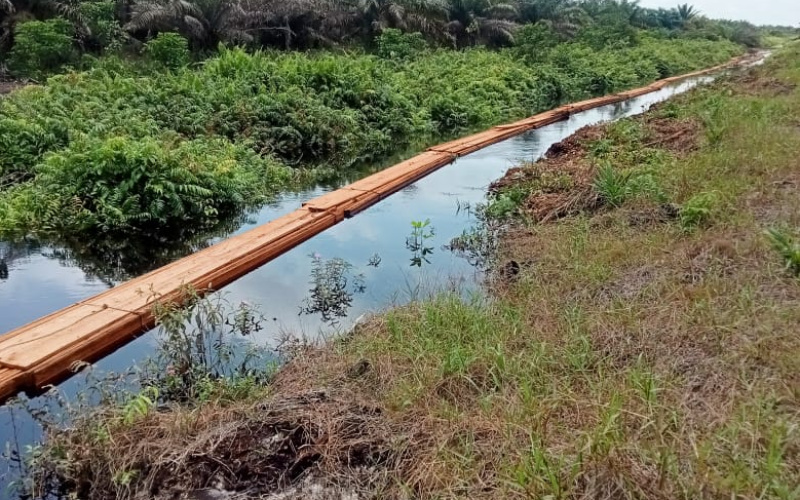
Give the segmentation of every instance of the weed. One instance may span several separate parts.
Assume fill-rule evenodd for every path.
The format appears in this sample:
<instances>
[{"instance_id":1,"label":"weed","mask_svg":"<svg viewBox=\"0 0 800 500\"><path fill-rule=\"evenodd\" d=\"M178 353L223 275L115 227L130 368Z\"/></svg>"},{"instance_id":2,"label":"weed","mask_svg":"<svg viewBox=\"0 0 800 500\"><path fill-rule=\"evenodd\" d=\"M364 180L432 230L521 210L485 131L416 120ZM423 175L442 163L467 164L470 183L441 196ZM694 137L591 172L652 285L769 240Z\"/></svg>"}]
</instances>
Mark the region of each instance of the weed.
<instances>
[{"instance_id":1,"label":"weed","mask_svg":"<svg viewBox=\"0 0 800 500\"><path fill-rule=\"evenodd\" d=\"M346 317L353 300L353 294L358 293L363 293L365 289L363 274L353 273L353 265L339 258L325 260L318 254L312 254L311 285L310 294L301 310L301 313L310 314L319 313L324 322L336 322L340 318Z\"/></svg>"},{"instance_id":2,"label":"weed","mask_svg":"<svg viewBox=\"0 0 800 500\"><path fill-rule=\"evenodd\" d=\"M709 222L712 216L715 207L719 200L719 193L715 192L702 192L691 197L680 209L679 213L680 225L684 231L690 231Z\"/></svg>"},{"instance_id":3,"label":"weed","mask_svg":"<svg viewBox=\"0 0 800 500\"><path fill-rule=\"evenodd\" d=\"M772 246L780 255L783 260L787 270L796 276L800 276L800 243L787 230L775 228L771 228L767 230L766 234Z\"/></svg>"},{"instance_id":4,"label":"weed","mask_svg":"<svg viewBox=\"0 0 800 500\"><path fill-rule=\"evenodd\" d=\"M430 219L423 221L412 221L412 234L406 238L406 248L412 253L411 262L411 266L421 267L423 263L430 264L429 256L433 253L433 247L426 246L426 241L434 237L434 229L430 224Z\"/></svg>"},{"instance_id":5,"label":"weed","mask_svg":"<svg viewBox=\"0 0 800 500\"><path fill-rule=\"evenodd\" d=\"M632 177L632 172L619 172L609 163L603 163L600 167L593 182L594 189L605 203L612 207L620 207L630 196L630 181Z\"/></svg>"},{"instance_id":6,"label":"weed","mask_svg":"<svg viewBox=\"0 0 800 500\"><path fill-rule=\"evenodd\" d=\"M266 350L246 341L248 337L260 331L262 327L263 317L254 307L244 302L234 307L221 295L201 298L189 289L184 292L187 297L185 306L156 303L154 310L159 328L159 346L156 357L144 365L140 378L143 385L150 387L160 399L182 401L204 401L211 397L218 380L230 380L234 391L240 382L267 378L272 369L270 355ZM132 410L137 410L143 407L140 401Z\"/></svg>"}]
</instances>

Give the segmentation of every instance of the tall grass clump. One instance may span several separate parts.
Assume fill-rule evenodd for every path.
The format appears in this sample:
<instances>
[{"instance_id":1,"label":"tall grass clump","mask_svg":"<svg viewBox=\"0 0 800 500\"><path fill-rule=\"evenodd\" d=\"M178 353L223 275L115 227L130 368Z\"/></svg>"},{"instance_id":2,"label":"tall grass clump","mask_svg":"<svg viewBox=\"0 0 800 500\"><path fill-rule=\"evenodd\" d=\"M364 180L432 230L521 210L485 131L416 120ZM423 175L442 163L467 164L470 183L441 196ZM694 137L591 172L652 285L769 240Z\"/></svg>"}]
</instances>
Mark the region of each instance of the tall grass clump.
<instances>
[{"instance_id":1,"label":"tall grass clump","mask_svg":"<svg viewBox=\"0 0 800 500\"><path fill-rule=\"evenodd\" d=\"M774 250L777 251L783 260L787 270L796 276L800 276L800 242L784 229L772 228L767 230L766 234Z\"/></svg>"}]
</instances>

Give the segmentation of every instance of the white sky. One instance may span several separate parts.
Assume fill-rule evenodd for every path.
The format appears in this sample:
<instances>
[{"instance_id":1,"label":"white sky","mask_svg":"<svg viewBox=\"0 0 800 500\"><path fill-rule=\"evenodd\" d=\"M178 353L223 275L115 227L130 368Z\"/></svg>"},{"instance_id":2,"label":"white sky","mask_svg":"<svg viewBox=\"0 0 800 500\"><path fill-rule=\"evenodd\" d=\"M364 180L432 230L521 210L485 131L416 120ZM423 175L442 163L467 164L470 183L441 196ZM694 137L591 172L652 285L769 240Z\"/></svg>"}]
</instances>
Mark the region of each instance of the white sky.
<instances>
[{"instance_id":1,"label":"white sky","mask_svg":"<svg viewBox=\"0 0 800 500\"><path fill-rule=\"evenodd\" d=\"M671 8L683 3L688 3L698 9L703 15L712 18L739 20L746 20L758 24L766 24L787 25L797 27L800 23L800 0L674 0L641 0L640 6L658 8L658 7Z\"/></svg>"}]
</instances>

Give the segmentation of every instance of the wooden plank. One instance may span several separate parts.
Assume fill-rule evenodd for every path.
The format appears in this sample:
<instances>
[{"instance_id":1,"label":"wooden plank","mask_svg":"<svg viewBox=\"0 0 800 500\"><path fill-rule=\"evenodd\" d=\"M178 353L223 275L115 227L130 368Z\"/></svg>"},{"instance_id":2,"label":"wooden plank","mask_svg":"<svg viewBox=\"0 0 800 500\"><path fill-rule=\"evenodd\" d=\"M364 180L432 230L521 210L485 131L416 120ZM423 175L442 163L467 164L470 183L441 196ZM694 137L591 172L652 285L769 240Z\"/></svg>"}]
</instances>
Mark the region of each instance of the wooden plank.
<instances>
[{"instance_id":1,"label":"wooden plank","mask_svg":"<svg viewBox=\"0 0 800 500\"><path fill-rule=\"evenodd\" d=\"M32 368L43 359L54 357L61 351L81 342L94 335L103 335L107 333L108 326L123 318L131 316L138 321L138 317L127 312L82 304L65 309L63 314L55 315L51 321L43 322L25 330L26 335L17 335L0 344L0 361L2 365L23 370L27 370Z\"/></svg>"},{"instance_id":2,"label":"wooden plank","mask_svg":"<svg viewBox=\"0 0 800 500\"><path fill-rule=\"evenodd\" d=\"M4 401L18 393L21 388L30 387L32 386L32 379L30 374L18 369L0 366L0 401Z\"/></svg>"}]
</instances>

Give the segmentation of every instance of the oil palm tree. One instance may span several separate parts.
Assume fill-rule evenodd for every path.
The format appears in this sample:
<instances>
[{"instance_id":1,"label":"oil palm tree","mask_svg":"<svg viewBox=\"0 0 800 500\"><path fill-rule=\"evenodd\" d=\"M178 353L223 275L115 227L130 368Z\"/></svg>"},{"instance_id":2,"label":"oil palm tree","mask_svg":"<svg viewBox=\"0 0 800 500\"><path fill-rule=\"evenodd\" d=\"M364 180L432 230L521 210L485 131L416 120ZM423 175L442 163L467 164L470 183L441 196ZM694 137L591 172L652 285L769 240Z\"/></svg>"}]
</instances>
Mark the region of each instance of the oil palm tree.
<instances>
[{"instance_id":1,"label":"oil palm tree","mask_svg":"<svg viewBox=\"0 0 800 500\"><path fill-rule=\"evenodd\" d=\"M514 21L518 14L518 10L513 4L497 2L490 0L450 0L449 9L449 22L447 26L448 31L453 38L458 48L479 43L496 44L496 45L513 43L515 30L518 25Z\"/></svg>"},{"instance_id":2,"label":"oil palm tree","mask_svg":"<svg viewBox=\"0 0 800 500\"><path fill-rule=\"evenodd\" d=\"M677 6L677 13L681 23L681 26L684 26L690 21L699 15L699 11L692 6L688 4L682 4Z\"/></svg>"},{"instance_id":3,"label":"oil palm tree","mask_svg":"<svg viewBox=\"0 0 800 500\"><path fill-rule=\"evenodd\" d=\"M196 48L213 48L220 42L238 43L251 41L253 37L247 30L252 15L245 8L245 4L237 0L138 0L132 7L129 20L124 27L131 32L176 31L190 40Z\"/></svg>"},{"instance_id":4,"label":"oil palm tree","mask_svg":"<svg viewBox=\"0 0 800 500\"><path fill-rule=\"evenodd\" d=\"M394 28L406 31L417 31L431 35L441 31L447 11L447 6L443 0L345 0L343 11L347 17L346 23L357 27L364 37L373 38L387 28Z\"/></svg>"},{"instance_id":5,"label":"oil palm tree","mask_svg":"<svg viewBox=\"0 0 800 500\"><path fill-rule=\"evenodd\" d=\"M547 25L557 34L563 38L572 38L582 26L590 22L590 18L584 9L572 0L521 0L519 6L519 18L522 23L529 24L541 22Z\"/></svg>"}]
</instances>

